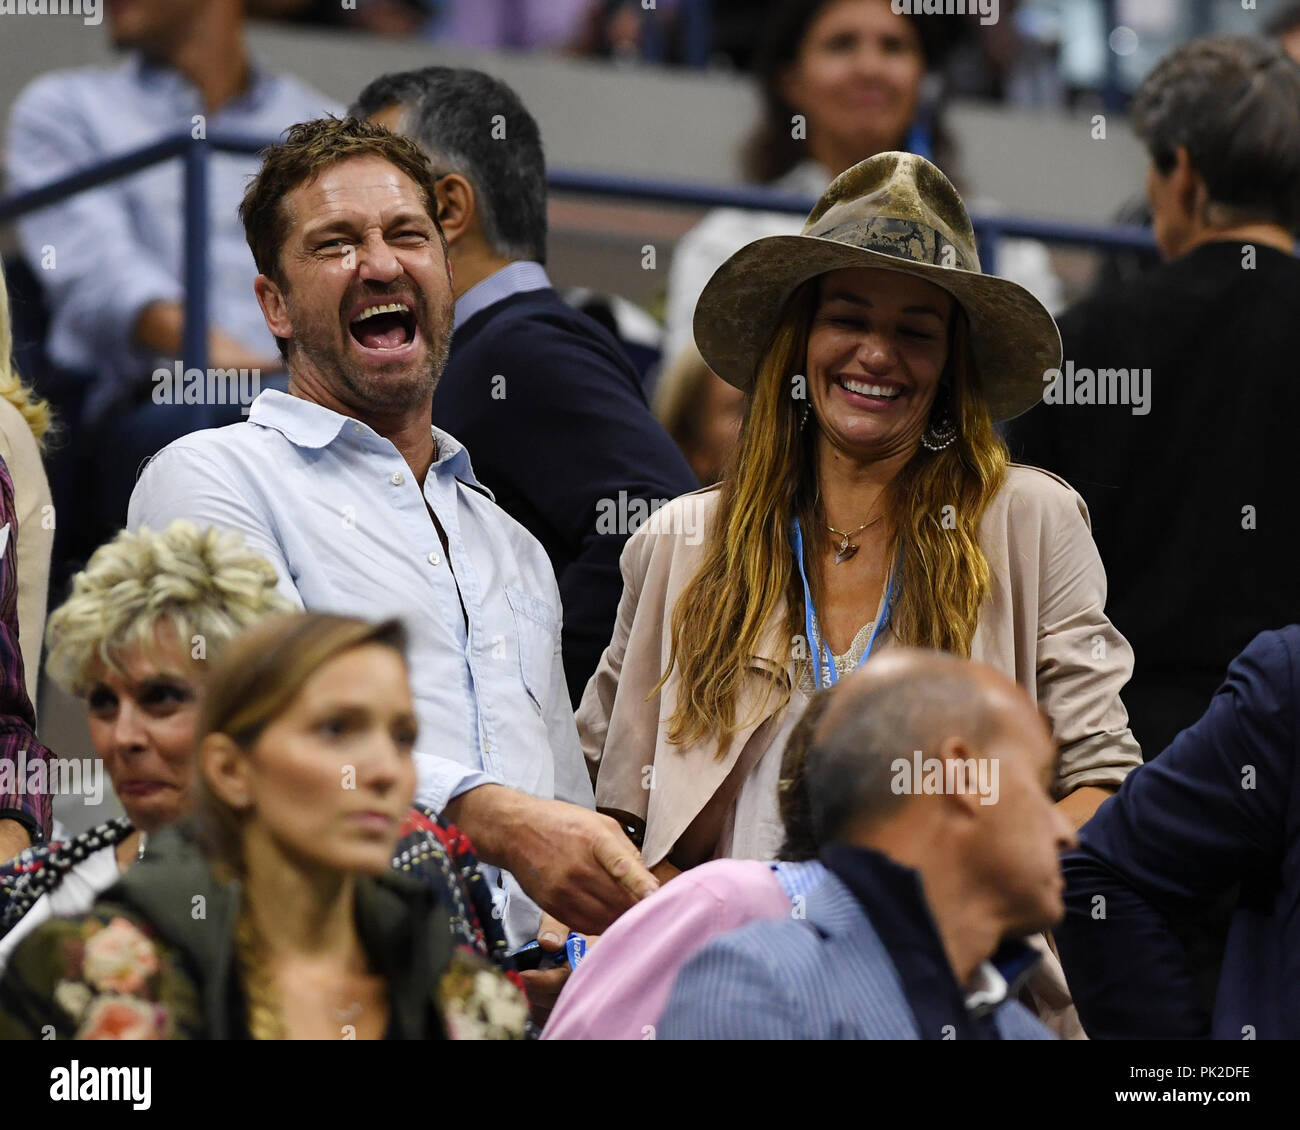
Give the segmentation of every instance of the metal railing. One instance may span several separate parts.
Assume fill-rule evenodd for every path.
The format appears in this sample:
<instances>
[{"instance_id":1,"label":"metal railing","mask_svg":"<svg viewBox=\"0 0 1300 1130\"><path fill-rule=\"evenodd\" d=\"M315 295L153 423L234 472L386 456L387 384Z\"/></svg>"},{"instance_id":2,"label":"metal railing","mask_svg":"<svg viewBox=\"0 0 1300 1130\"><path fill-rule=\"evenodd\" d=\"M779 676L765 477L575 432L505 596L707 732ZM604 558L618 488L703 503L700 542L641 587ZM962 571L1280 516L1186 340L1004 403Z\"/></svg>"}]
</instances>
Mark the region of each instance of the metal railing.
<instances>
[{"instance_id":1,"label":"metal railing","mask_svg":"<svg viewBox=\"0 0 1300 1130\"><path fill-rule=\"evenodd\" d=\"M208 241L209 163L213 152L255 154L277 140L225 134L199 139L180 133L134 151L107 160L35 188L0 198L0 223L7 222L172 159L183 161L182 207L185 233L183 267L185 310L182 350L186 367L207 370L207 345L209 264ZM806 214L816 201L760 187L725 187L595 173L553 170L548 179L554 191L623 200L647 200L673 206L720 207ZM1004 237L1028 238L1048 243L1108 249L1152 250L1154 245L1150 230L1136 226L1096 225L981 213L971 215L985 272L996 271L997 242Z\"/></svg>"}]
</instances>

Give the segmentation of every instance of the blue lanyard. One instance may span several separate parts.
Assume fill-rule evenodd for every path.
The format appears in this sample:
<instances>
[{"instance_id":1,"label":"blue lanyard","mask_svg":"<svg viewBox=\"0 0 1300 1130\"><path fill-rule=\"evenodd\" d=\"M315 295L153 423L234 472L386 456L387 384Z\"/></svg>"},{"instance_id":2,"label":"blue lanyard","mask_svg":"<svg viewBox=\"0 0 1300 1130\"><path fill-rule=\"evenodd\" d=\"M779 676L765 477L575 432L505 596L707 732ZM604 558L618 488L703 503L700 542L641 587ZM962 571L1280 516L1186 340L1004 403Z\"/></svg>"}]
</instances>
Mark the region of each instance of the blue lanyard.
<instances>
[{"instance_id":1,"label":"blue lanyard","mask_svg":"<svg viewBox=\"0 0 1300 1130\"><path fill-rule=\"evenodd\" d=\"M838 680L838 673L828 644L820 632L814 633L815 612L805 566L802 534L799 521L796 517L793 521L793 536L795 553L803 585L805 601L805 635L813 655L815 688L820 689L834 685ZM883 608L874 625L866 647L855 668L866 662L872 653L876 639L881 631L889 626L898 589L901 558L901 547L900 559L890 571ZM823 680L822 669L823 658L828 670ZM814 647L815 637L818 641Z\"/></svg>"}]
</instances>

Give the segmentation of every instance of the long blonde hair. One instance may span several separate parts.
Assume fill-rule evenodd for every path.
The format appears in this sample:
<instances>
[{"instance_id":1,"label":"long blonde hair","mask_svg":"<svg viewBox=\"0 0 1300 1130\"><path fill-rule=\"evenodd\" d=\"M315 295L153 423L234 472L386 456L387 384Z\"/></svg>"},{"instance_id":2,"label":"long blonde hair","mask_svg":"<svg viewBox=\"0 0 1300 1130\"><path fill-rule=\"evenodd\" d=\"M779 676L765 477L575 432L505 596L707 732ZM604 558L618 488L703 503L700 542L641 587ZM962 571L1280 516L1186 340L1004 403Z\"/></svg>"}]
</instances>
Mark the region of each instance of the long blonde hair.
<instances>
[{"instance_id":1,"label":"long blonde hair","mask_svg":"<svg viewBox=\"0 0 1300 1130\"><path fill-rule=\"evenodd\" d=\"M359 647L374 643L391 648L405 659L406 632L395 618L375 624L353 618L319 613L296 613L267 617L231 643L215 666L203 697L198 734L198 745L210 734L223 734L246 752L267 727L287 709L311 676L329 661ZM236 924L235 948L250 1035L257 1040L284 1039L285 1029L270 966L268 949L245 900ZM226 803L208 784L200 764L195 786L195 821L203 850L216 874L226 878L244 875L242 841L245 816Z\"/></svg>"},{"instance_id":2,"label":"long blonde hair","mask_svg":"<svg viewBox=\"0 0 1300 1130\"><path fill-rule=\"evenodd\" d=\"M820 295L818 278L802 285L790 298L757 371L732 471L723 481L718 509L708 536L702 564L672 609L670 658L656 692L676 666L680 685L677 708L669 720L668 740L682 746L718 734L718 757L724 756L736 731L758 720L736 718L737 696L766 624L784 598L786 611L787 666L793 654L794 640L803 633L803 593L790 542L792 519L799 516L810 560L818 560L826 541L814 463L816 426L800 427L803 401L790 394L805 365L811 321ZM884 510L893 532L889 553L892 561L903 546L900 593L891 629L898 642L968 656L991 574L978 540L979 523L1004 479L1009 455L992 425L969 344L969 326L963 310L954 305L947 365L940 384L947 386L959 436L940 453L921 448L887 488ZM819 571L810 571L814 604L820 595ZM770 680L757 711L768 706L776 685Z\"/></svg>"},{"instance_id":3,"label":"long blonde hair","mask_svg":"<svg viewBox=\"0 0 1300 1130\"><path fill-rule=\"evenodd\" d=\"M0 396L7 400L19 411L40 448L44 448L44 438L52 425L51 411L48 403L35 395L31 388L22 382L12 363L13 338L8 297L2 268L0 271Z\"/></svg>"}]
</instances>

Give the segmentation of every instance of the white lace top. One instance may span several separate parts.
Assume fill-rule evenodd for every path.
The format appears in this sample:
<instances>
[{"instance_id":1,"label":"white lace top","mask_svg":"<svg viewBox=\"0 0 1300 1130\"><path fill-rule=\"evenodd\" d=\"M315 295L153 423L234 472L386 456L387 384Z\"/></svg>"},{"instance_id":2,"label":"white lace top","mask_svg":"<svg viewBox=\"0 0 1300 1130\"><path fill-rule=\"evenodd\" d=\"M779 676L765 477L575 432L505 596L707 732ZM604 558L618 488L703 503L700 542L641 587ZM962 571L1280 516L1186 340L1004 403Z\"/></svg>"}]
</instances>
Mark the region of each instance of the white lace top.
<instances>
[{"instance_id":1,"label":"white lace top","mask_svg":"<svg viewBox=\"0 0 1300 1130\"><path fill-rule=\"evenodd\" d=\"M837 680L843 678L855 669L870 641L875 624L874 620L863 625L855 635L847 651L840 655L833 655ZM802 666L799 682L800 689L810 696L815 689L813 656L821 653L823 657L821 673L824 690L829 684L824 664L824 653L819 652L823 645L819 623L814 613L812 620L813 639L811 645L812 651L807 661Z\"/></svg>"}]
</instances>

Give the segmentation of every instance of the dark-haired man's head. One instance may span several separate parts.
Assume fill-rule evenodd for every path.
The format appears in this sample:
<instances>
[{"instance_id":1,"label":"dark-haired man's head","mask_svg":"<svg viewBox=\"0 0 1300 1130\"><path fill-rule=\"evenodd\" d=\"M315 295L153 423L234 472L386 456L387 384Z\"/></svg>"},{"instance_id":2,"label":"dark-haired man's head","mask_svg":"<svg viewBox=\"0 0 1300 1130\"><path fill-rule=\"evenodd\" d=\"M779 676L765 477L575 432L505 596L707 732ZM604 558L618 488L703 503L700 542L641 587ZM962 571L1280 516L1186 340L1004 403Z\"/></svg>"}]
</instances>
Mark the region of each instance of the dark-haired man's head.
<instances>
[{"instance_id":1,"label":"dark-haired man's head","mask_svg":"<svg viewBox=\"0 0 1300 1130\"><path fill-rule=\"evenodd\" d=\"M436 173L439 214L456 270L457 297L510 262L524 260L545 264L547 235L546 166L538 125L516 94L505 84L481 72L465 68L432 67L380 77L363 90L348 112L384 125L413 139L425 150Z\"/></svg>"},{"instance_id":2,"label":"dark-haired man's head","mask_svg":"<svg viewBox=\"0 0 1300 1130\"><path fill-rule=\"evenodd\" d=\"M1133 106L1134 128L1146 146L1151 161L1147 184L1157 242L1164 257L1173 259L1210 240L1227 239L1264 243L1287 251L1300 230L1300 67L1274 42L1223 36L1195 40L1176 49L1158 63L1137 94Z\"/></svg>"},{"instance_id":3,"label":"dark-haired man's head","mask_svg":"<svg viewBox=\"0 0 1300 1130\"><path fill-rule=\"evenodd\" d=\"M812 833L818 843L844 842L872 848L920 872L925 893L942 931L946 920L960 919L994 946L1003 938L1025 935L1051 926L1063 913L1060 853L1074 844L1074 830L1052 801L1057 765L1056 745L1041 714L1018 686L990 667L937 652L899 648L877 657L838 686L812 736L803 771Z\"/></svg>"},{"instance_id":4,"label":"dark-haired man's head","mask_svg":"<svg viewBox=\"0 0 1300 1130\"><path fill-rule=\"evenodd\" d=\"M448 356L453 312L452 276L436 214L434 176L420 147L380 126L352 119L324 119L294 125L281 143L266 150L260 171L247 190L239 211L259 273L254 287L267 324L289 365L291 392L384 430L388 423L423 416L426 430L433 392Z\"/></svg>"},{"instance_id":5,"label":"dark-haired man's head","mask_svg":"<svg viewBox=\"0 0 1300 1130\"><path fill-rule=\"evenodd\" d=\"M1266 26L1266 33L1277 42L1292 59L1300 64L1300 2L1291 1L1272 15Z\"/></svg>"}]
</instances>

